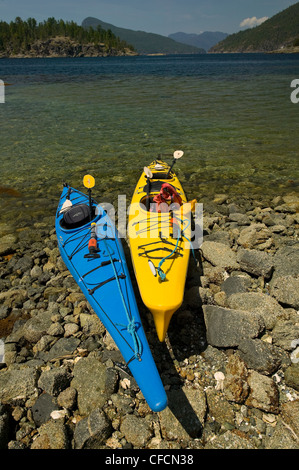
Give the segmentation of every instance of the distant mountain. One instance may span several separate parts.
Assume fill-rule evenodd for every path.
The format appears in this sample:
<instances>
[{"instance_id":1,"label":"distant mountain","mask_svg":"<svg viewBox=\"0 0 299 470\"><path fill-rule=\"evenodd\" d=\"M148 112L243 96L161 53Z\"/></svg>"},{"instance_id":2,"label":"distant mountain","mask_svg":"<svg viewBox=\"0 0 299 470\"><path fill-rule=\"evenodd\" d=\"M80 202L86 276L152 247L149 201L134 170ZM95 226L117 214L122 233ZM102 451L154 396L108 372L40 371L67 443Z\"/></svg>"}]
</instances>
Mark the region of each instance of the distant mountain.
<instances>
[{"instance_id":1,"label":"distant mountain","mask_svg":"<svg viewBox=\"0 0 299 470\"><path fill-rule=\"evenodd\" d=\"M207 32L209 31L198 34L188 34L183 32L179 32L171 34L168 37L178 42L185 44L191 45L197 47L202 48L206 51L210 51L208 50L219 42L225 39L228 35L227 33L217 32Z\"/></svg>"},{"instance_id":2,"label":"distant mountain","mask_svg":"<svg viewBox=\"0 0 299 470\"><path fill-rule=\"evenodd\" d=\"M274 51L285 52L289 52L298 51L299 41L299 2L275 15L260 25L254 28L245 30L231 35L213 47L210 52L270 52Z\"/></svg>"},{"instance_id":3,"label":"distant mountain","mask_svg":"<svg viewBox=\"0 0 299 470\"><path fill-rule=\"evenodd\" d=\"M91 27L96 30L98 26L105 30L111 30L113 34L134 47L135 50L140 54L198 54L205 53L205 50L194 46L180 43L168 37L152 33L121 28L92 17L88 17L82 21L82 26L87 29Z\"/></svg>"}]
</instances>

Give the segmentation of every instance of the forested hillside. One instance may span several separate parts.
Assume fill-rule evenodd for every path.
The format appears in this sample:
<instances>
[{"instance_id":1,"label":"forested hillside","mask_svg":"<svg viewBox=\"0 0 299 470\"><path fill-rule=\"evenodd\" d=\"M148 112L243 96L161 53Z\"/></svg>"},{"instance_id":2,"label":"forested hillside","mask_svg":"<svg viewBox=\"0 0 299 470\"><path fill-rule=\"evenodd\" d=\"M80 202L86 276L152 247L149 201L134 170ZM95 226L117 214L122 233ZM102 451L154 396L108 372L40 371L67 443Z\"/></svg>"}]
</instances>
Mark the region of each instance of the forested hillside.
<instances>
[{"instance_id":1,"label":"forested hillside","mask_svg":"<svg viewBox=\"0 0 299 470\"><path fill-rule=\"evenodd\" d=\"M59 55L59 50L62 56L71 55L69 56L83 55L89 49L92 55L100 55L107 54L118 51L124 53L127 51L132 52L134 48L113 34L111 30L104 30L99 25L96 29L92 28L86 29L72 21L68 22L49 17L46 21L38 23L33 17L25 21L18 17L13 22L8 23L0 20L0 52L2 56L29 55Z\"/></svg>"},{"instance_id":2,"label":"forested hillside","mask_svg":"<svg viewBox=\"0 0 299 470\"><path fill-rule=\"evenodd\" d=\"M205 53L204 49L180 43L170 38L157 34L141 31L137 31L118 27L108 23L106 23L94 17L88 17L83 20L82 26L88 29L92 27L96 29L99 25L106 30L111 30L116 35L127 42L133 45L136 51L140 54L196 54Z\"/></svg>"},{"instance_id":3,"label":"forested hillside","mask_svg":"<svg viewBox=\"0 0 299 470\"><path fill-rule=\"evenodd\" d=\"M211 49L211 52L267 52L289 50L299 46L299 2L298 2L269 19L257 27L236 33L229 36Z\"/></svg>"}]
</instances>

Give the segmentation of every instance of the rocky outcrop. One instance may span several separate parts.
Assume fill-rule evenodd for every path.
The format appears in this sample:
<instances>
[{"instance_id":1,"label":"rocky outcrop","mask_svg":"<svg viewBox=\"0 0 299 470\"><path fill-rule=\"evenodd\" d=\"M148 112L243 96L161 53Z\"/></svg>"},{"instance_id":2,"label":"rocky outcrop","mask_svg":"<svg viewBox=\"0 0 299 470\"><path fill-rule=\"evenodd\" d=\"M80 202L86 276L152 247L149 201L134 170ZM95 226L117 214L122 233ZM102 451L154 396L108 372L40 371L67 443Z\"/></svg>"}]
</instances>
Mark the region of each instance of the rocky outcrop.
<instances>
[{"instance_id":1,"label":"rocky outcrop","mask_svg":"<svg viewBox=\"0 0 299 470\"><path fill-rule=\"evenodd\" d=\"M61 57L100 57L113 56L136 55L136 53L127 48L122 50L107 47L102 43L97 45L92 43L88 44L83 44L66 37L56 37L48 39L36 41L21 52L15 53L12 47L4 52L0 52L0 57L30 58Z\"/></svg>"}]
</instances>

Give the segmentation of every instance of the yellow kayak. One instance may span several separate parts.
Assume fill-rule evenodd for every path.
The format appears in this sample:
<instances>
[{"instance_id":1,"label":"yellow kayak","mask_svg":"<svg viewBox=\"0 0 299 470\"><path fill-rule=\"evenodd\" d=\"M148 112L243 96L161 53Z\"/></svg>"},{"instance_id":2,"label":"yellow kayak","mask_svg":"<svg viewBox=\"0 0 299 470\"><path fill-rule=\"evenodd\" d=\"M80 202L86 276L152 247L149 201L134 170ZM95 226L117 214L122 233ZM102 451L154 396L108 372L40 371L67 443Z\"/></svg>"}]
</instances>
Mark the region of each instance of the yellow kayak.
<instances>
[{"instance_id":1,"label":"yellow kayak","mask_svg":"<svg viewBox=\"0 0 299 470\"><path fill-rule=\"evenodd\" d=\"M182 305L191 246L190 240L191 232L191 215L192 203L188 203L183 189L176 175L168 164L160 160L155 160L149 166L145 167L135 189L130 206L128 232L132 261L138 285L143 302L152 313L159 340L164 341L171 318L174 312Z\"/></svg>"}]
</instances>

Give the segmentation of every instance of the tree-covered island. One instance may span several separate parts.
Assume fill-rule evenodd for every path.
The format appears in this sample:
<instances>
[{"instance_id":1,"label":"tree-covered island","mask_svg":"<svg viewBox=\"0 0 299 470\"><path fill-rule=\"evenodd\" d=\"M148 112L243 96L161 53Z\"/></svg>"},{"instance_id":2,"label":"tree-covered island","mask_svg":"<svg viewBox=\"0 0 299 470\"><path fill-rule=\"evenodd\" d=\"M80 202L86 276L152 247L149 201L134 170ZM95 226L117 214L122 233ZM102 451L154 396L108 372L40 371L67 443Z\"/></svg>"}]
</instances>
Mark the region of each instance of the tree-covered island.
<instances>
[{"instance_id":1,"label":"tree-covered island","mask_svg":"<svg viewBox=\"0 0 299 470\"><path fill-rule=\"evenodd\" d=\"M34 18L30 18L25 21L18 17L13 21L9 23L0 20L0 57L92 57L103 56L132 55L136 54L133 47L113 34L111 30L104 30L99 26L95 29L91 27L87 29L72 21L57 20L53 17L38 23Z\"/></svg>"}]
</instances>

